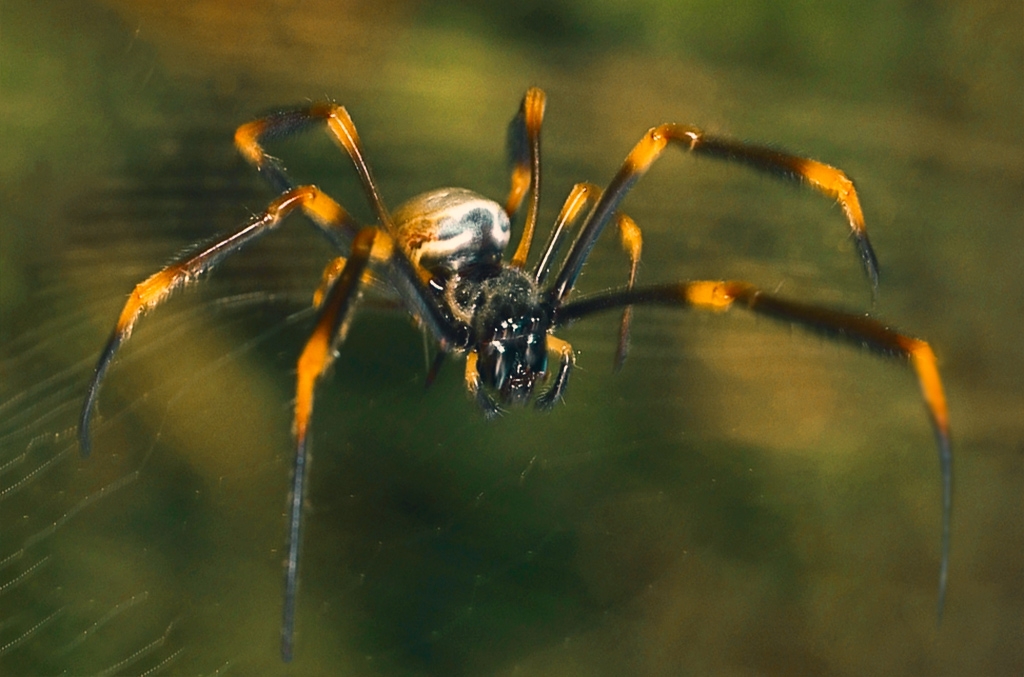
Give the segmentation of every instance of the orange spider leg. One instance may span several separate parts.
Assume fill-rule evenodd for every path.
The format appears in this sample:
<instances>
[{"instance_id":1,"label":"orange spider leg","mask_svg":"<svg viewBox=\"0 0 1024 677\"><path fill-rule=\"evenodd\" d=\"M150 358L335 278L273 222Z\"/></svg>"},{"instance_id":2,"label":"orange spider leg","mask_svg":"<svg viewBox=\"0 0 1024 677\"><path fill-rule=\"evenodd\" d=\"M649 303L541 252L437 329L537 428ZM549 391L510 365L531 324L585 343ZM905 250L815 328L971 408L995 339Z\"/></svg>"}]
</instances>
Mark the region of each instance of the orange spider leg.
<instances>
[{"instance_id":1,"label":"orange spider leg","mask_svg":"<svg viewBox=\"0 0 1024 677\"><path fill-rule=\"evenodd\" d=\"M477 403L486 419L491 420L501 413L501 409L495 401L490 397L482 386L478 368L479 354L475 348L467 352L464 377L467 390Z\"/></svg>"},{"instance_id":2,"label":"orange spider leg","mask_svg":"<svg viewBox=\"0 0 1024 677\"><path fill-rule=\"evenodd\" d=\"M582 182L574 185L566 199L552 228L533 277L538 284L543 284L550 272L553 259L559 248L567 230L572 226L586 208L599 198L601 191L599 187L589 182Z\"/></svg>"},{"instance_id":3,"label":"orange spider leg","mask_svg":"<svg viewBox=\"0 0 1024 677\"><path fill-rule=\"evenodd\" d=\"M537 408L544 410L549 409L563 397L569 376L575 364L575 354L570 344L549 333L546 338L546 346L549 356L553 354L559 356L559 368L549 389L539 396L536 402Z\"/></svg>"},{"instance_id":4,"label":"orange spider leg","mask_svg":"<svg viewBox=\"0 0 1024 677\"><path fill-rule=\"evenodd\" d=\"M358 297L359 285L373 252L374 241L379 231L373 227L361 230L355 238L347 261L328 289L314 331L308 340L298 361L295 411L293 428L296 439L296 451L291 495L289 501L289 526L286 567L286 585L282 627L281 652L283 660L290 661L292 656L298 581L299 551L301 540L301 521L305 490L305 481L309 458L308 429L313 410L314 391L316 384L332 363L337 347L344 339Z\"/></svg>"},{"instance_id":5,"label":"orange spider leg","mask_svg":"<svg viewBox=\"0 0 1024 677\"><path fill-rule=\"evenodd\" d=\"M512 185L505 209L511 219L518 210L528 188L532 188L523 234L510 262L511 267L525 268L535 230L540 200L540 174L541 170L540 135L546 101L545 93L535 86L526 92L519 112L511 122L509 132L510 152L513 162Z\"/></svg>"},{"instance_id":6,"label":"orange spider leg","mask_svg":"<svg viewBox=\"0 0 1024 677\"><path fill-rule=\"evenodd\" d=\"M321 281L313 295L312 303L314 308L320 309L329 290L344 269L348 259L342 255L331 260L324 269L321 275Z\"/></svg>"},{"instance_id":7,"label":"orange spider leg","mask_svg":"<svg viewBox=\"0 0 1024 677\"><path fill-rule=\"evenodd\" d=\"M345 107L328 103L318 103L308 108L274 114L245 124L236 129L235 144L242 156L268 177L271 182L280 188L287 188L290 183L279 161L265 151L260 143L260 139L292 133L317 122L324 122L332 138L349 156L356 170L365 193L381 224L389 235L395 236L394 225L380 195L365 156L357 130Z\"/></svg>"},{"instance_id":8,"label":"orange spider leg","mask_svg":"<svg viewBox=\"0 0 1024 677\"><path fill-rule=\"evenodd\" d=\"M624 214L616 214L616 221L620 236L620 244L629 257L630 261L630 271L627 288L631 290L634 286L642 250L642 232L633 219ZM620 324L620 332L614 365L616 370L621 368L627 356L629 341L629 333L632 317L633 306L629 305L624 308Z\"/></svg>"},{"instance_id":9,"label":"orange spider leg","mask_svg":"<svg viewBox=\"0 0 1024 677\"><path fill-rule=\"evenodd\" d=\"M535 281L539 284L543 284L550 269L552 260L560 245L566 230L571 227L587 205L598 200L601 194L601 189L594 184L583 182L575 184L570 192L552 229L535 273ZM641 257L643 240L641 231L633 219L624 214L616 214L616 223L619 231L620 243L630 260L629 289L634 286L639 263ZM628 353L629 330L632 316L632 308L628 306L623 310L620 326L619 341L615 361L615 369L620 369Z\"/></svg>"},{"instance_id":10,"label":"orange spider leg","mask_svg":"<svg viewBox=\"0 0 1024 677\"><path fill-rule=\"evenodd\" d=\"M858 196L851 180L840 170L817 161L799 157L764 147L706 135L698 128L673 124L666 124L650 129L631 151L581 230L550 292L552 299L564 300L571 290L594 243L622 200L636 182L661 155L670 142L691 153L740 162L756 169L787 179L806 183L818 192L834 198L840 203L857 247L863 267L871 282L873 291L878 287L878 262L868 238Z\"/></svg>"},{"instance_id":11,"label":"orange spider leg","mask_svg":"<svg viewBox=\"0 0 1024 677\"><path fill-rule=\"evenodd\" d=\"M943 439L949 438L948 408L934 353L927 342L895 332L878 322L865 316L842 313L781 299L764 293L749 283L737 281L701 281L685 283L685 300L693 306L727 311L736 300L754 312L792 321L812 329L862 344L879 353L899 355L909 360L918 377L924 400L937 435Z\"/></svg>"},{"instance_id":12,"label":"orange spider leg","mask_svg":"<svg viewBox=\"0 0 1024 677\"><path fill-rule=\"evenodd\" d=\"M394 222L379 193L354 123L344 107L329 103L318 103L306 108L278 113L244 124L236 130L235 143L241 154L276 186L287 188L291 183L279 161L265 151L260 142L261 139L294 133L314 124L323 122L332 138L348 155L356 170L367 198L375 212L387 238L378 238L393 242L401 241ZM422 282L424 275L422 269L415 265L401 247L390 247L387 258L396 274L390 277L400 295L413 310L418 319L425 323L443 346L453 343L456 338L450 330L445 312L433 298L415 280Z\"/></svg>"},{"instance_id":13,"label":"orange spider leg","mask_svg":"<svg viewBox=\"0 0 1024 677\"><path fill-rule=\"evenodd\" d=\"M850 314L786 300L765 293L749 283L738 281L693 281L631 289L616 290L591 295L563 305L557 312L555 325L559 326L600 311L636 304L653 304L689 307L725 311L737 304L755 313L795 324L830 337L865 347L880 355L899 357L908 360L916 374L937 442L942 482L942 515L938 615L941 620L945 599L948 574L952 504L952 455L947 404L934 353L927 342L897 332L867 316Z\"/></svg>"},{"instance_id":14,"label":"orange spider leg","mask_svg":"<svg viewBox=\"0 0 1024 677\"><path fill-rule=\"evenodd\" d=\"M316 221L339 231L351 229L355 223L342 207L314 186L303 186L285 193L272 202L265 211L240 229L194 254L169 265L137 285L130 295L95 368L80 418L79 437L81 454L86 457L90 451L89 422L101 382L120 345L129 338L136 323L143 313L162 303L176 290L217 266L222 260L251 242L276 229L290 213L299 208ZM383 256L388 247L383 247L379 255Z\"/></svg>"},{"instance_id":15,"label":"orange spider leg","mask_svg":"<svg viewBox=\"0 0 1024 677\"><path fill-rule=\"evenodd\" d=\"M322 272L320 285L315 290L312 301L313 307L319 309L322 305L330 288L346 266L347 257L340 256L331 260ZM370 255L372 261L385 260L389 257L393 246L389 238L380 231L374 244L373 250ZM383 283L371 269L363 273L362 284L379 284Z\"/></svg>"}]
</instances>

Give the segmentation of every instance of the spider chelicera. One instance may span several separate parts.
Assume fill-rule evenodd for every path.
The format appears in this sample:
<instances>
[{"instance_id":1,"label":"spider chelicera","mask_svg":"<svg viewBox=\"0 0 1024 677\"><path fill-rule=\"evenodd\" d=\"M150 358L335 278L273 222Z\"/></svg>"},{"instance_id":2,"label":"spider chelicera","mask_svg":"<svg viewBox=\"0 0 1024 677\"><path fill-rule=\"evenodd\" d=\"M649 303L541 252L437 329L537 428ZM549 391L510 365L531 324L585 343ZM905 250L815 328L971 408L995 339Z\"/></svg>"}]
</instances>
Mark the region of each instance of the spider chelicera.
<instances>
[{"instance_id":1,"label":"spider chelicera","mask_svg":"<svg viewBox=\"0 0 1024 677\"><path fill-rule=\"evenodd\" d=\"M340 254L328 264L314 298L318 319L298 362L294 426L296 444L289 510L281 654L286 661L292 658L309 433L315 386L334 358L367 280L389 288L437 346L437 356L426 377L430 382L448 354L465 355L465 386L488 418L498 414L501 406L528 403L541 383L548 384L535 399L536 406L547 410L563 396L575 359L571 345L553 335L556 329L602 311L622 309L616 364L625 358L632 307L644 304L723 311L736 306L870 349L877 354L906 359L916 372L938 444L942 486L942 517L938 615L941 620L948 571L952 485L952 461L946 401L932 348L924 341L901 334L873 319L779 298L741 281L687 281L649 286L633 285L642 242L640 230L630 218L616 210L630 189L670 145L693 154L743 163L755 169L808 186L840 203L873 290L877 288L878 269L855 188L844 172L822 163L768 148L708 135L693 127L666 123L648 131L630 152L605 191L586 183L577 184L568 196L536 263L527 269L540 201L540 134L546 95L538 88L529 89L509 127L509 151L513 167L510 192L504 206L462 188L443 188L416 196L391 213L382 201L352 119L344 107L323 103L267 116L239 127L234 138L240 152L280 194L267 209L242 228L159 271L135 287L96 366L81 415L79 431L82 456L90 452L89 422L100 384L120 345L127 339L140 316L250 242L273 231L296 209L304 213ZM295 186L278 160L263 151L261 140L295 132L316 124L325 124L332 138L350 156L379 224L363 227L334 200L314 186ZM573 287L599 234L613 221L631 264L626 286L572 299ZM502 258L510 240L511 222L529 194L523 232L509 261ZM559 265L555 263L570 233L583 213L587 213Z\"/></svg>"}]
</instances>

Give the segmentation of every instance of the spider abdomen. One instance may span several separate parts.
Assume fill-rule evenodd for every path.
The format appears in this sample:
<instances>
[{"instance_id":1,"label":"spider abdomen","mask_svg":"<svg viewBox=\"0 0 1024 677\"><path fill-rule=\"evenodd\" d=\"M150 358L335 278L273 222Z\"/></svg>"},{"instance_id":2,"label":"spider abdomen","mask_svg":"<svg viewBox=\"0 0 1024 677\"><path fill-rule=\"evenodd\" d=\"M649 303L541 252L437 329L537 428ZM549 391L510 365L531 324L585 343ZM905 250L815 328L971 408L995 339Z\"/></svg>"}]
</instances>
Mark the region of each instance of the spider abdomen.
<instances>
[{"instance_id":1,"label":"spider abdomen","mask_svg":"<svg viewBox=\"0 0 1024 677\"><path fill-rule=\"evenodd\" d=\"M497 203L469 190L458 188L443 188L418 195L401 205L393 214L400 244L414 263L437 275L447 278L470 266L498 266L510 238L510 220L502 207Z\"/></svg>"}]
</instances>

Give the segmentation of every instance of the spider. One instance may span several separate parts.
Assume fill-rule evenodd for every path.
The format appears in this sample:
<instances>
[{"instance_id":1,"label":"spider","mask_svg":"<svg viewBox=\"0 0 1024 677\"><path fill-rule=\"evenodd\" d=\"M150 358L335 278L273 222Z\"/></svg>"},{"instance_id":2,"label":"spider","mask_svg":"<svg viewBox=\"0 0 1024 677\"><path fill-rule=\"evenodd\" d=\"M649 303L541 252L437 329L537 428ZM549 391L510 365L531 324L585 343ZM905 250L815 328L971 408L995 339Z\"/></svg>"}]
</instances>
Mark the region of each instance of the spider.
<instances>
[{"instance_id":1,"label":"spider","mask_svg":"<svg viewBox=\"0 0 1024 677\"><path fill-rule=\"evenodd\" d=\"M502 406L521 405L533 399L539 409L549 409L563 397L576 358L570 344L556 337L554 330L595 314L617 309L622 311L615 365L625 360L633 306L656 305L724 312L735 306L866 348L882 356L904 358L915 370L938 445L942 486L942 506L938 614L941 622L948 572L952 486L952 457L946 400L932 349L927 342L897 332L874 319L775 297L744 281L686 281L646 286L634 285L643 242L639 227L617 208L629 191L670 145L692 154L742 163L756 170L805 185L839 202L873 291L878 287L878 264L867 235L859 199L851 180L838 168L769 148L706 134L694 127L668 123L652 128L638 141L604 191L586 182L573 186L534 265L528 269L541 195L541 128L546 102L544 91L529 88L508 129L512 189L503 205L463 188L444 188L423 193L391 212L382 201L353 121L344 107L327 102L270 115L240 126L233 137L239 151L279 193L265 211L234 232L165 267L134 288L99 359L86 396L78 430L82 456L90 452L89 422L105 372L142 314L249 243L277 229L293 211L303 213L340 254L327 265L313 301L319 315L298 361L294 421L295 453L289 505L281 645L282 659L292 660L297 601L300 543L314 390L341 345L366 282L387 286L436 345L437 355L426 375L429 384L448 355L465 356L465 386L487 418L499 414ZM295 186L278 160L264 151L260 141L322 124L352 162L378 223L362 226L338 203L313 185ZM625 286L574 298L572 292L590 251L605 228L613 221L631 264ZM529 195L522 234L509 260L504 259L513 220ZM556 265L572 230L576 236Z\"/></svg>"}]
</instances>

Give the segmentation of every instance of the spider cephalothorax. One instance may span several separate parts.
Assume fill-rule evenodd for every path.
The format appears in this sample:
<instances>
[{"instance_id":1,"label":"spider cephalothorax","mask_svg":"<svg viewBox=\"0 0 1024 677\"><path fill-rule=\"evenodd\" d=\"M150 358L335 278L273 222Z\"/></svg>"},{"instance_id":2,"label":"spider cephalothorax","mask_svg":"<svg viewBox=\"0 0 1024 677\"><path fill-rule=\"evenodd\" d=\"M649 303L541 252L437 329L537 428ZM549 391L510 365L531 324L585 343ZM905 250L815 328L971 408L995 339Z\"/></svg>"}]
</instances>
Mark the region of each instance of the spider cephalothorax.
<instances>
[{"instance_id":1,"label":"spider cephalothorax","mask_svg":"<svg viewBox=\"0 0 1024 677\"><path fill-rule=\"evenodd\" d=\"M622 309L616 364L624 360L633 306L650 304L721 311L737 306L873 350L880 355L907 359L916 372L938 443L942 485L942 522L939 607L941 617L947 579L952 485L952 461L946 403L933 352L926 342L896 332L874 319L778 298L740 281L689 281L634 287L642 240L637 224L617 210L629 190L670 145L689 153L743 163L757 170L801 183L839 202L871 285L877 286L877 261L868 239L856 190L843 172L828 165L761 146L708 136L694 127L666 123L648 131L634 147L604 191L586 182L573 187L532 269L527 269L540 201L540 130L546 102L542 90L529 89L509 128L512 186L504 206L462 188L444 188L416 196L391 213L381 199L353 122L344 108L327 102L262 118L239 127L234 140L240 151L280 193L266 211L235 232L152 275L135 287L99 360L83 408L79 429L82 454L90 452L89 422L99 386L113 358L143 312L161 303L172 291L204 273L249 242L277 228L290 213L300 209L339 251L324 271L324 282L314 296L319 318L298 362L294 425L296 447L289 512L285 594L281 652L286 661L292 657L308 441L315 386L330 365L367 279L377 280L393 293L436 345L439 357L427 377L431 379L447 354L466 356L465 385L489 417L499 412L499 405L527 403L543 381L548 383L535 402L547 409L563 395L574 360L573 349L553 332L572 322L607 310ZM264 151L260 140L293 132L321 123L351 159L378 221L376 226L361 226L335 201L314 186L295 186L277 160ZM573 287L597 238L614 221L630 264L626 286L572 299ZM511 224L529 194L530 198L519 244L506 261ZM584 218L560 263L556 263L571 231L582 214Z\"/></svg>"},{"instance_id":2,"label":"spider cephalothorax","mask_svg":"<svg viewBox=\"0 0 1024 677\"><path fill-rule=\"evenodd\" d=\"M536 380L545 376L548 366L546 341L551 327L550 313L541 300L536 284L519 269L506 268L479 285L479 298L473 320L473 334L478 355L476 367L483 385L499 393L501 403L522 404L532 395Z\"/></svg>"}]
</instances>

